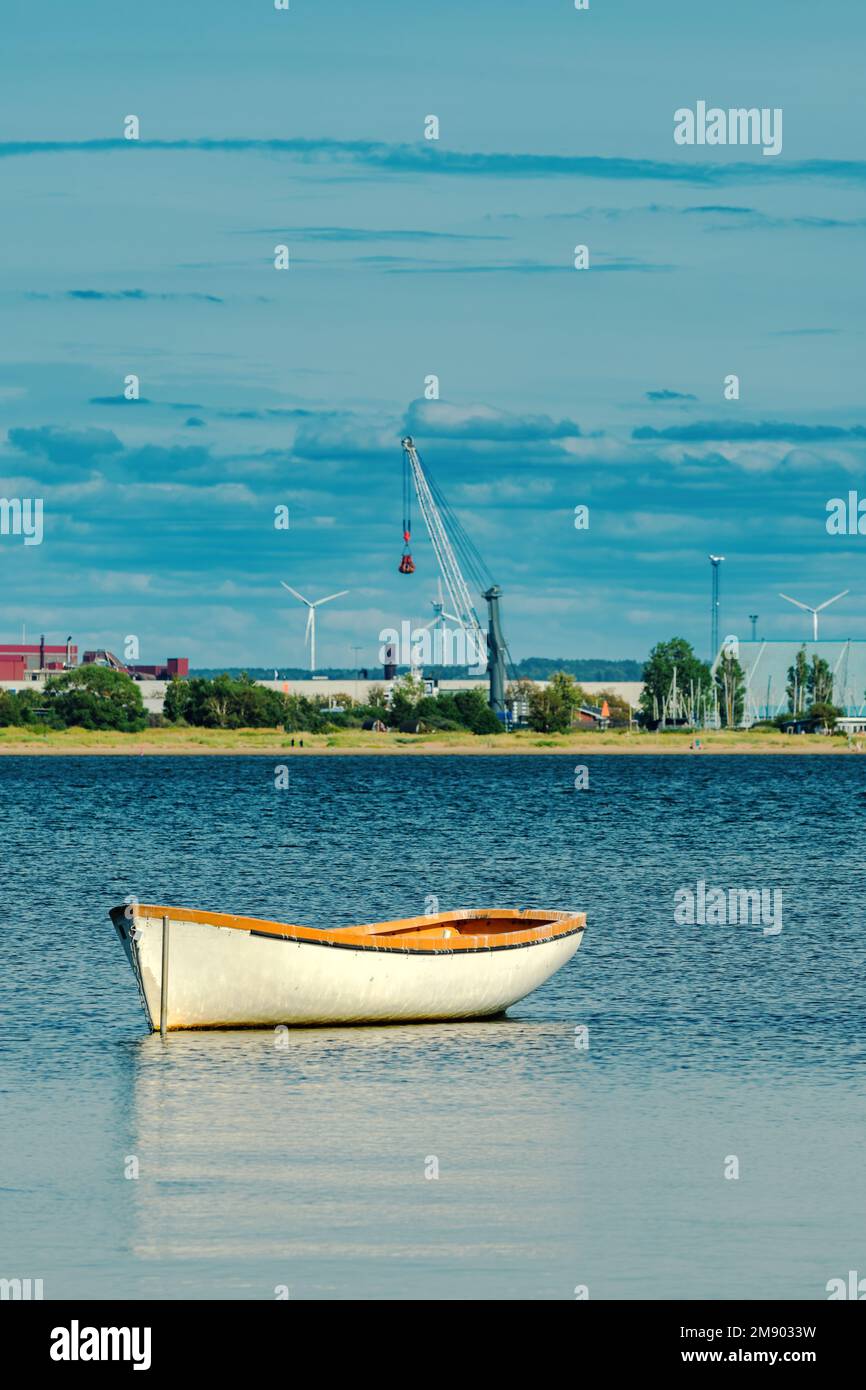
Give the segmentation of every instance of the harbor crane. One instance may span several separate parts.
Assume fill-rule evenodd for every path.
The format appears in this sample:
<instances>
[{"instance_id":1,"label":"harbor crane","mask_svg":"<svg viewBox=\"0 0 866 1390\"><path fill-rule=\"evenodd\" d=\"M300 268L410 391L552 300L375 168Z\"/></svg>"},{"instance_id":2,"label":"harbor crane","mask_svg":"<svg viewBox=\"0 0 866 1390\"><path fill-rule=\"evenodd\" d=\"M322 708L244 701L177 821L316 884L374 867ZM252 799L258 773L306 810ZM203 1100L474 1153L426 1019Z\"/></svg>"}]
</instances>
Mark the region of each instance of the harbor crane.
<instances>
[{"instance_id":1,"label":"harbor crane","mask_svg":"<svg viewBox=\"0 0 866 1390\"><path fill-rule=\"evenodd\" d=\"M468 650L479 655L486 650L489 685L489 705L498 718L506 719L505 693L508 652L501 625L500 612L501 589L493 580L474 544L428 471L423 468L413 439L407 436L402 441L404 463L403 476L403 552L399 566L399 573L412 574L416 569L411 553L411 503L414 490L437 559L451 612L447 616L456 621L465 634ZM483 632L464 571L487 604L488 630Z\"/></svg>"}]
</instances>

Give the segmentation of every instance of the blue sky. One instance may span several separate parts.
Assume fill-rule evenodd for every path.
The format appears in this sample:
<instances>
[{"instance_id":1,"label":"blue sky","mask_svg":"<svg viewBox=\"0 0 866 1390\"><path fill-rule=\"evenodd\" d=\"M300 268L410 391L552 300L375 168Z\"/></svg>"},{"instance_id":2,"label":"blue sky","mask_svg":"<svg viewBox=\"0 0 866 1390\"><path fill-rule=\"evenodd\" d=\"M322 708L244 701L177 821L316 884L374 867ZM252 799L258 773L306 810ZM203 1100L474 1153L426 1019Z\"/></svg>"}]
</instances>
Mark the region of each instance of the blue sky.
<instances>
[{"instance_id":1,"label":"blue sky","mask_svg":"<svg viewBox=\"0 0 866 1390\"><path fill-rule=\"evenodd\" d=\"M826 500L865 486L863 260L866 219L862 62L866 14L855 3L694 3L596 0L580 14L565 0L417 4L294 1L283 14L269 0L67 4L6 2L0 68L0 495L44 498L46 539L37 548L0 536L0 636L12 641L21 629L117 650L135 632L145 662L187 653L195 665L302 664L304 615L279 585L282 578L309 596L350 589L320 615L321 664L373 663L381 627L428 616L437 572L419 524L414 578L400 577L401 435L408 427L504 591L505 624L513 655L635 656L673 632L708 647L709 550L725 554L721 629L746 635L751 611L767 637L798 637L800 616L777 596L780 589L814 603L850 587L826 620L827 636L864 637L862 539L826 535ZM783 108L785 144L777 159L750 148L682 148L672 140L674 110L696 103ZM117 401L127 373L140 375L142 402ZM122 141L123 118L140 116L141 141ZM591 270L572 269L575 244L590 245ZM291 270L273 270L275 244L290 245ZM291 531L273 530L273 507L290 506ZM424 378L439 375L441 401L423 401ZM575 504L590 505L589 531L573 530ZM442 123L437 144L421 138L428 113ZM740 375L740 401L724 400L723 380Z\"/></svg>"}]
</instances>

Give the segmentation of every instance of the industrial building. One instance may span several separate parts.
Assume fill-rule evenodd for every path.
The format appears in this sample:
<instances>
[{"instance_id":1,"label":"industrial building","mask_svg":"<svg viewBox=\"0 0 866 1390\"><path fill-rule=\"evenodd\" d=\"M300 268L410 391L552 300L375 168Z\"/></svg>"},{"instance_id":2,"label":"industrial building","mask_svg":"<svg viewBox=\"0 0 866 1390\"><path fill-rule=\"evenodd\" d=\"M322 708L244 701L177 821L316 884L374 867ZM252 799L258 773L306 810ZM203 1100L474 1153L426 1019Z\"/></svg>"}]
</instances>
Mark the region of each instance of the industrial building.
<instances>
[{"instance_id":1,"label":"industrial building","mask_svg":"<svg viewBox=\"0 0 866 1390\"><path fill-rule=\"evenodd\" d=\"M63 645L49 644L42 635L38 643L0 643L0 682L5 684L37 681L51 675L77 668L79 664L78 647L69 637ZM104 649L84 651L81 664L105 666L128 674L137 681L166 681L189 676L189 658L168 658L165 662L151 665L123 662L111 652Z\"/></svg>"},{"instance_id":2,"label":"industrial building","mask_svg":"<svg viewBox=\"0 0 866 1390\"><path fill-rule=\"evenodd\" d=\"M68 639L64 645L48 645L43 635L37 644L0 643L0 681L21 681L33 678L34 673L45 672L54 673L78 665L78 647Z\"/></svg>"},{"instance_id":3,"label":"industrial building","mask_svg":"<svg viewBox=\"0 0 866 1390\"><path fill-rule=\"evenodd\" d=\"M189 660L185 658L168 658L165 663L150 665L122 661L111 652L105 649L84 651L82 665L92 664L109 667L128 674L137 680L168 680L187 677L189 673Z\"/></svg>"}]
</instances>

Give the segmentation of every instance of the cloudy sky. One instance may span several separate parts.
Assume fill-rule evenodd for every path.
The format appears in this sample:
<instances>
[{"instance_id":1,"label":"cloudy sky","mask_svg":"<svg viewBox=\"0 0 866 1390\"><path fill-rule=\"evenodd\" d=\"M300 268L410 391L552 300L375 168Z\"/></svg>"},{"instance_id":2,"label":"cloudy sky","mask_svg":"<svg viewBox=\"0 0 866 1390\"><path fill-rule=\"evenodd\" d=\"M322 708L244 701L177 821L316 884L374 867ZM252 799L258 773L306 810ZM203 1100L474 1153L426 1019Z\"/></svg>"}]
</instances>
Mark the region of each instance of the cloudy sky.
<instances>
[{"instance_id":1,"label":"cloudy sky","mask_svg":"<svg viewBox=\"0 0 866 1390\"><path fill-rule=\"evenodd\" d=\"M282 578L312 598L346 587L351 593L321 612L320 665L374 662L381 627L430 616L437 571L419 522L413 578L401 577L401 436L408 428L502 588L512 655L637 657L674 632L708 649L709 550L724 554L721 630L746 636L750 611L767 637L808 636L808 619L778 599L780 588L812 604L850 587L825 620L826 636L865 636L862 538L826 535L826 501L856 488L865 496L863 51L866 9L852 0L736 0L698 7L693 0L595 0L581 13L568 0L296 1L279 13L271 0L150 0L144 8L103 0L5 0L0 69L0 496L45 499L44 544L0 536L0 639L45 634L120 651L125 634L137 634L144 662L187 653L195 665L302 664L304 615L278 583ZM674 110L696 104L783 108L783 151L774 159L751 147L684 147L673 143ZM140 376L141 401L122 399L124 377ZM290 531L273 529L276 505L290 507ZM573 269L576 244L590 246L590 269ZM275 245L290 247L290 270L274 269ZM727 374L740 376L740 400L723 398ZM423 399L427 375L440 377L440 401ZM574 530L574 507L590 506L589 530ZM122 138L128 114L140 118L140 140ZM440 118L439 141L422 138L428 114Z\"/></svg>"}]
</instances>

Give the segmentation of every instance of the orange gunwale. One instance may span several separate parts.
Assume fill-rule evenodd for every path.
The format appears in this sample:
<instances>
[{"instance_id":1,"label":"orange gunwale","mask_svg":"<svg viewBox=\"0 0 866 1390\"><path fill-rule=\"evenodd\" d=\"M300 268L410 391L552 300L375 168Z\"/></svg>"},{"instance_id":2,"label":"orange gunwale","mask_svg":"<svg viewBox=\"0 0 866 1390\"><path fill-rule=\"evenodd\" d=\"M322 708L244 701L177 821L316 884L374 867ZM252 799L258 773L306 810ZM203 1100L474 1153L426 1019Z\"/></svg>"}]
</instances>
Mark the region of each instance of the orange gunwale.
<instances>
[{"instance_id":1,"label":"orange gunwale","mask_svg":"<svg viewBox=\"0 0 866 1390\"><path fill-rule=\"evenodd\" d=\"M585 912L494 909L457 911L330 930L323 930L251 917L160 905L135 904L134 917L168 917L170 922L198 923L301 942L371 950L417 951L421 952L499 949L550 941L585 930ZM476 931L470 925L475 921L492 929ZM510 929L509 924L528 923L525 928Z\"/></svg>"}]
</instances>

